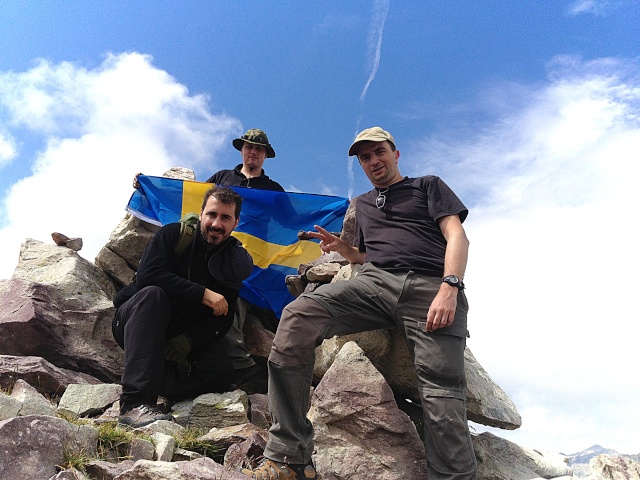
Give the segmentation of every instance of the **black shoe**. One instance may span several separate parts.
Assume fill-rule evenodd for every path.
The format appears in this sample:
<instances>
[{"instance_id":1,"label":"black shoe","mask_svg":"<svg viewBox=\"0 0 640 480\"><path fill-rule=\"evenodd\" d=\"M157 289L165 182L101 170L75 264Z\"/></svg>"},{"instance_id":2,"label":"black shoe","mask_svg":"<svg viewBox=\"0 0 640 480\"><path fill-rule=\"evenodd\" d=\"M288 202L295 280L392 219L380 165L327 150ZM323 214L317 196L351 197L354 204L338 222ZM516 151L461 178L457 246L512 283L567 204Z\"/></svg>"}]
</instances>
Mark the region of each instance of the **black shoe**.
<instances>
[{"instance_id":1,"label":"black shoe","mask_svg":"<svg viewBox=\"0 0 640 480\"><path fill-rule=\"evenodd\" d=\"M157 406L153 405L142 405L137 407L136 407L119 416L118 424L129 426L133 428L137 428L148 425L159 420L166 420L170 421L174 419L171 414L166 414L159 410Z\"/></svg>"}]
</instances>

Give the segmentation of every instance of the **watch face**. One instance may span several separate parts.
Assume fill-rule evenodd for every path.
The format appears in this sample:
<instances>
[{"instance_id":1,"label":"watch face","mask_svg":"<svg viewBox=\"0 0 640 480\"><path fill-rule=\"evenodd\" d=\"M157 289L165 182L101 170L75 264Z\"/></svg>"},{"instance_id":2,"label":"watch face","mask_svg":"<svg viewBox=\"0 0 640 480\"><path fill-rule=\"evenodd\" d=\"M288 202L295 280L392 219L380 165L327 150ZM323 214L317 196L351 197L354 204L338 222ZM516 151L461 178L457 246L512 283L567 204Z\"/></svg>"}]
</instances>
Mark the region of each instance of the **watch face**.
<instances>
[{"instance_id":1,"label":"watch face","mask_svg":"<svg viewBox=\"0 0 640 480\"><path fill-rule=\"evenodd\" d=\"M459 284L459 279L457 276L453 275L449 275L443 279L446 283L453 285L455 285Z\"/></svg>"}]
</instances>

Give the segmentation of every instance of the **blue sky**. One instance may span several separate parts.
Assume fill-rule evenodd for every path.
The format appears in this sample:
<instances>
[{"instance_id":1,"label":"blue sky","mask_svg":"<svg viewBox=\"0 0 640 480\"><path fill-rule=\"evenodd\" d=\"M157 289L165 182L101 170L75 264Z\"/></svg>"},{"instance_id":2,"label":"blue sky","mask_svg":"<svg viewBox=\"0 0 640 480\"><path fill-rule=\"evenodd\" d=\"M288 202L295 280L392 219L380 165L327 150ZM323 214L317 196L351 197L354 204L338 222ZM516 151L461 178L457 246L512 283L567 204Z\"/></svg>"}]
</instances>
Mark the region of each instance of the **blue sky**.
<instances>
[{"instance_id":1,"label":"blue sky","mask_svg":"<svg viewBox=\"0 0 640 480\"><path fill-rule=\"evenodd\" d=\"M488 372L515 402L523 418L523 427L513 432L494 432L527 447L573 454L596 443L627 453L640 453L637 371L638 313L624 303L639 285L634 277L639 265L633 222L640 147L640 2L628 0L478 1L225 2L217 1L34 1L0 2L0 244L5 252L0 263L0 278L10 278L22 243L28 237L49 242L54 231L84 238L83 256L92 260L123 216L135 171L158 176L173 165L191 167L201 181L220 168L231 168L241 161L230 141L250 127L265 129L278 156L265 162L265 172L289 190L353 197L371 188L355 160L347 156L348 147L358 130L378 124L393 133L401 153L400 168L404 175L438 174L456 191L471 211L465 226L472 245L466 279L471 307L469 347Z\"/></svg>"}]
</instances>

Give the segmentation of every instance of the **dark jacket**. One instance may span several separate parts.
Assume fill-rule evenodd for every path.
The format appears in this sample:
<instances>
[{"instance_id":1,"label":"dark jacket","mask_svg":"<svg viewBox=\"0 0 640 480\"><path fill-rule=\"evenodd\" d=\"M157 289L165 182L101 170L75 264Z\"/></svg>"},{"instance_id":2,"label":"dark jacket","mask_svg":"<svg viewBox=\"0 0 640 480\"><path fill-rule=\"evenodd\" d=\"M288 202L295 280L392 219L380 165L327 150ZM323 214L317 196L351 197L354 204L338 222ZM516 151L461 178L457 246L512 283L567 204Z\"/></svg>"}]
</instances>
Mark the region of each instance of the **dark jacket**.
<instances>
[{"instance_id":1,"label":"dark jacket","mask_svg":"<svg viewBox=\"0 0 640 480\"><path fill-rule=\"evenodd\" d=\"M261 169L261 175L257 177L247 178L241 171L243 165L239 164L232 170L223 170L219 171L210 177L206 182L224 186L238 186L268 190L279 191L284 192L283 186L272 180Z\"/></svg>"},{"instance_id":2,"label":"dark jacket","mask_svg":"<svg viewBox=\"0 0 640 480\"><path fill-rule=\"evenodd\" d=\"M131 284L119 291L114 301L114 306L119 307L139 290L148 286L156 286L162 288L169 296L172 318L169 328L168 338L185 332L191 339L194 348L207 343L213 338L219 338L225 335L232 324L239 288L232 288L215 279L209 271L208 264L212 256L218 252L222 254L216 257L226 257L234 249L241 249L251 263L250 257L235 237L230 237L216 249L208 252L198 224L192 244L180 255L175 254L174 250L180 235L180 223L171 223L161 228L154 236L144 251L134 280ZM223 295L228 303L228 313L223 316L214 316L211 308L202 304L205 288Z\"/></svg>"}]
</instances>

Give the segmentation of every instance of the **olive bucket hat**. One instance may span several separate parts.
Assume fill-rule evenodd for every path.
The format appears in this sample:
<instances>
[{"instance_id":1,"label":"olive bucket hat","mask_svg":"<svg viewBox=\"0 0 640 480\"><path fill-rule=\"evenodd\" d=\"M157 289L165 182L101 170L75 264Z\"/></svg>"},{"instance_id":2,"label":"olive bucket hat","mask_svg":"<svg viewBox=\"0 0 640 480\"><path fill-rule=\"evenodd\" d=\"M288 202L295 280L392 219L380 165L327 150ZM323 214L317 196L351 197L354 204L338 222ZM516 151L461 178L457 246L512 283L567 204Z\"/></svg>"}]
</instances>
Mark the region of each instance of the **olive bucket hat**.
<instances>
[{"instance_id":1,"label":"olive bucket hat","mask_svg":"<svg viewBox=\"0 0 640 480\"><path fill-rule=\"evenodd\" d=\"M265 132L259 129L249 129L244 135L238 138L234 139L232 143L235 148L240 151L242 150L242 146L245 142L258 145L262 145L266 147L267 158L271 158L275 157L275 152L273 148L270 144L267 136Z\"/></svg>"}]
</instances>

